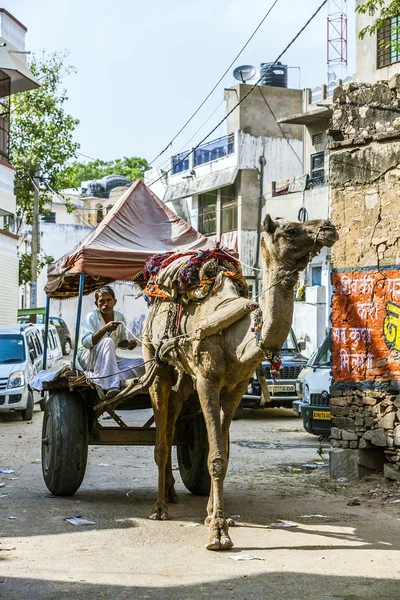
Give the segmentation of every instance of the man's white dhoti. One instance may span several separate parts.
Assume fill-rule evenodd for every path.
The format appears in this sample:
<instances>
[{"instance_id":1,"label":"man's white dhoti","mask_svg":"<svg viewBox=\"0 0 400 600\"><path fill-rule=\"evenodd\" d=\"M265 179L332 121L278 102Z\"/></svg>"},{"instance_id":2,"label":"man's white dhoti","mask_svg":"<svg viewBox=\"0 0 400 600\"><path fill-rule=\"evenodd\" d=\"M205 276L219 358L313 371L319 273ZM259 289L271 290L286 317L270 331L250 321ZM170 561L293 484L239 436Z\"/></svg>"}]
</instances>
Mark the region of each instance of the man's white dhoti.
<instances>
[{"instance_id":1,"label":"man's white dhoti","mask_svg":"<svg viewBox=\"0 0 400 600\"><path fill-rule=\"evenodd\" d=\"M120 386L120 382L128 379L141 376L145 371L143 364L143 360L139 358L135 359L118 359L116 355L114 341L109 337L103 337L96 345L91 348L82 348L79 355L79 362L83 369L94 383L104 389L117 388Z\"/></svg>"}]
</instances>

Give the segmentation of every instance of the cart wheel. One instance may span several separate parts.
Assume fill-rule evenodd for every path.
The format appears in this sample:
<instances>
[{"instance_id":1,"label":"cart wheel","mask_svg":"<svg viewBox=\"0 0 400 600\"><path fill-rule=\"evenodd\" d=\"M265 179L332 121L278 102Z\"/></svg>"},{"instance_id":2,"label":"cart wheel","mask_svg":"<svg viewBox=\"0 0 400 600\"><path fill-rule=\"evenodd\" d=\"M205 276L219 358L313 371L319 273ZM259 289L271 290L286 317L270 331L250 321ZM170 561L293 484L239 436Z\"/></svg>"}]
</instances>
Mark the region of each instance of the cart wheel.
<instances>
[{"instance_id":1,"label":"cart wheel","mask_svg":"<svg viewBox=\"0 0 400 600\"><path fill-rule=\"evenodd\" d=\"M186 434L191 441L189 445L177 445L177 455L180 474L185 487L194 494L199 495L208 495L210 491L211 481L207 464L209 447L206 427L203 414L200 411L191 418L186 418L182 423Z\"/></svg>"},{"instance_id":2,"label":"cart wheel","mask_svg":"<svg viewBox=\"0 0 400 600\"><path fill-rule=\"evenodd\" d=\"M51 394L46 403L43 421L42 438L42 472L47 487L53 495L67 496L72 495L79 489L85 473L88 450L88 420L86 406L82 398L78 393L65 390L56 390Z\"/></svg>"}]
</instances>

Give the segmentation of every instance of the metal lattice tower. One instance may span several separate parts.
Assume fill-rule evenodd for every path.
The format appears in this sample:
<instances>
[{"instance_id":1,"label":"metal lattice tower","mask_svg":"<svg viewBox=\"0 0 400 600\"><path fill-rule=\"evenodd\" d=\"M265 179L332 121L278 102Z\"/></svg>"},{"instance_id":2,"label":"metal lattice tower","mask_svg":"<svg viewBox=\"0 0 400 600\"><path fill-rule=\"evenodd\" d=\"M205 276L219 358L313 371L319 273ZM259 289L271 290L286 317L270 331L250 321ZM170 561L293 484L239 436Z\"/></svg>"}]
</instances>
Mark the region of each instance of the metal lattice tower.
<instances>
[{"instance_id":1,"label":"metal lattice tower","mask_svg":"<svg viewBox=\"0 0 400 600\"><path fill-rule=\"evenodd\" d=\"M347 72L347 25L346 0L329 0L328 5L327 32L327 69L328 83L334 79L345 79Z\"/></svg>"}]
</instances>

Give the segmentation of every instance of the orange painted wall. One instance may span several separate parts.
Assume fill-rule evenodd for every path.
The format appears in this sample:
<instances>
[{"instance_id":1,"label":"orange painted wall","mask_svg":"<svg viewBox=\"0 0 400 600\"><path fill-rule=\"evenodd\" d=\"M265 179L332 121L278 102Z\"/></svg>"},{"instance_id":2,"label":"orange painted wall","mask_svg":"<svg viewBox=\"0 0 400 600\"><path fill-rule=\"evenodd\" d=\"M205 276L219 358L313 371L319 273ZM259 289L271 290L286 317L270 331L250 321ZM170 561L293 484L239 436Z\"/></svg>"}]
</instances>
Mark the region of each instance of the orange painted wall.
<instances>
[{"instance_id":1,"label":"orange painted wall","mask_svg":"<svg viewBox=\"0 0 400 600\"><path fill-rule=\"evenodd\" d=\"M383 270L381 271L370 271L339 273L333 275L333 283L335 290L332 306L333 370L333 382L347 382L374 381L378 383L388 383L392 380L400 380L400 270Z\"/></svg>"}]
</instances>

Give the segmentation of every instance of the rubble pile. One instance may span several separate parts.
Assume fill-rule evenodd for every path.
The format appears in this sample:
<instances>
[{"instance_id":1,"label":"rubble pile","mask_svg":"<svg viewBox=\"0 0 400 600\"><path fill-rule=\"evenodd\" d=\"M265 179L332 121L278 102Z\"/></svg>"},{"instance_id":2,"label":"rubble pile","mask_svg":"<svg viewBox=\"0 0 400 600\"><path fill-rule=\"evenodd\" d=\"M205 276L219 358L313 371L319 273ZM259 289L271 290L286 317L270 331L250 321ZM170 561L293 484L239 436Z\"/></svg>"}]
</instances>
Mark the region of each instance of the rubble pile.
<instances>
[{"instance_id":1,"label":"rubble pile","mask_svg":"<svg viewBox=\"0 0 400 600\"><path fill-rule=\"evenodd\" d=\"M331 405L332 417L331 444L333 448L351 449L365 451L358 454L364 458L358 462L367 468L379 470L383 467L385 478L400 481L400 394L377 390L347 389L349 390L332 390Z\"/></svg>"}]
</instances>

